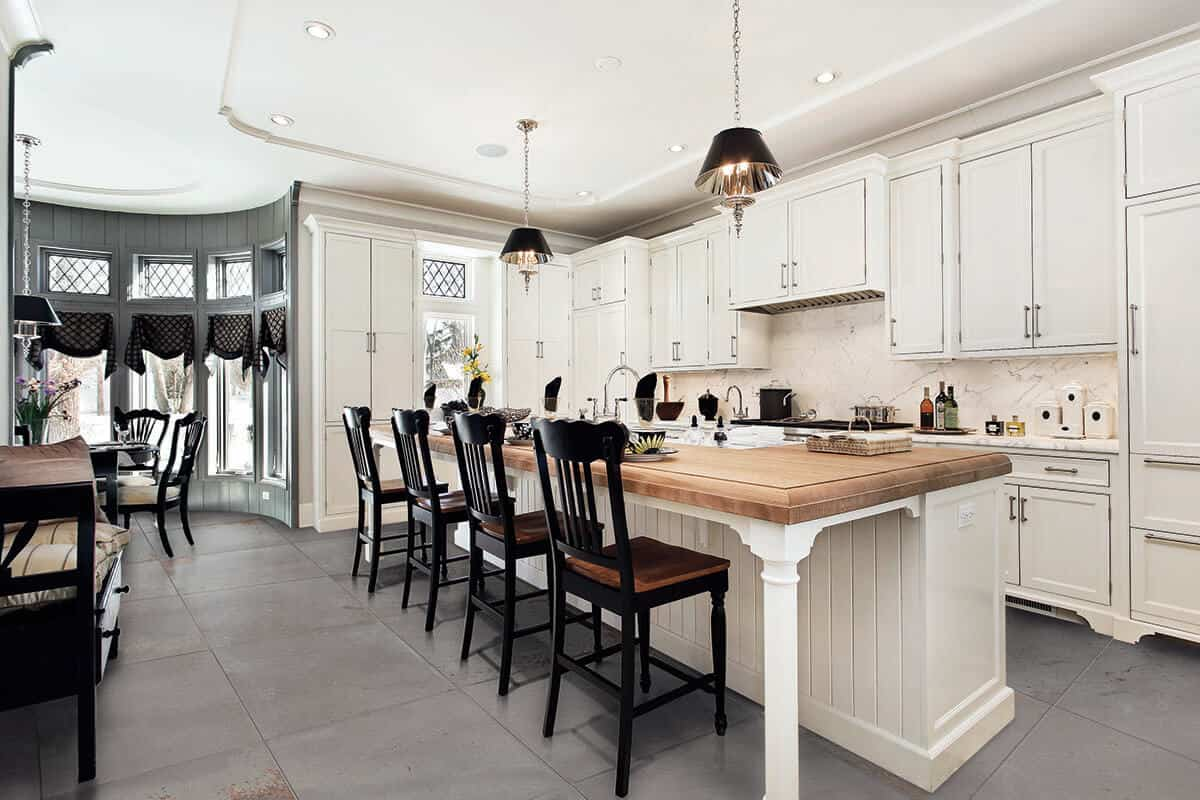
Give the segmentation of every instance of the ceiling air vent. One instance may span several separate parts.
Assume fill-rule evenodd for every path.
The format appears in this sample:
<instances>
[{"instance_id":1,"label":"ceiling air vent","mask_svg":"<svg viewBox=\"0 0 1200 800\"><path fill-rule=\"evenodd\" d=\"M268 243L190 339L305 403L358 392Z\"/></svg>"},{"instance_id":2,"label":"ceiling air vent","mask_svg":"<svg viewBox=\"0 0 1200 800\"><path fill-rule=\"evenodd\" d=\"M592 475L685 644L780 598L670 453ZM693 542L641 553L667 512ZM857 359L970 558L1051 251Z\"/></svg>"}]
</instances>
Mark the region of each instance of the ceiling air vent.
<instances>
[{"instance_id":1,"label":"ceiling air vent","mask_svg":"<svg viewBox=\"0 0 1200 800\"><path fill-rule=\"evenodd\" d=\"M882 291L871 289L853 291L803 298L789 298L771 302L764 302L750 306L741 306L738 310L774 315L809 309L854 304L881 300L885 297Z\"/></svg>"}]
</instances>

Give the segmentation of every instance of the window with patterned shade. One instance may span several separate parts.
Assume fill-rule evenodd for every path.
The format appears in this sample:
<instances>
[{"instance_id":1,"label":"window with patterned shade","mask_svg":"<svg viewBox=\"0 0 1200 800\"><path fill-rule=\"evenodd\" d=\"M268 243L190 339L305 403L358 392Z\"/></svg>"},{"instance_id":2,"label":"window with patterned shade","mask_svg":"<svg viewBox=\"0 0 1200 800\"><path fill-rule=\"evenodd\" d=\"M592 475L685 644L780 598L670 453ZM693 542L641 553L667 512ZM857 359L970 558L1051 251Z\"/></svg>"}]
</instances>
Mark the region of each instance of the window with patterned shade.
<instances>
[{"instance_id":1,"label":"window with patterned shade","mask_svg":"<svg viewBox=\"0 0 1200 800\"><path fill-rule=\"evenodd\" d=\"M130 294L133 299L192 299L195 295L195 271L194 260L189 257L163 256L139 256L136 262Z\"/></svg>"},{"instance_id":2,"label":"window with patterned shade","mask_svg":"<svg viewBox=\"0 0 1200 800\"><path fill-rule=\"evenodd\" d=\"M42 250L47 291L51 292L90 295L109 295L111 284L111 255L104 253L61 250Z\"/></svg>"}]
</instances>

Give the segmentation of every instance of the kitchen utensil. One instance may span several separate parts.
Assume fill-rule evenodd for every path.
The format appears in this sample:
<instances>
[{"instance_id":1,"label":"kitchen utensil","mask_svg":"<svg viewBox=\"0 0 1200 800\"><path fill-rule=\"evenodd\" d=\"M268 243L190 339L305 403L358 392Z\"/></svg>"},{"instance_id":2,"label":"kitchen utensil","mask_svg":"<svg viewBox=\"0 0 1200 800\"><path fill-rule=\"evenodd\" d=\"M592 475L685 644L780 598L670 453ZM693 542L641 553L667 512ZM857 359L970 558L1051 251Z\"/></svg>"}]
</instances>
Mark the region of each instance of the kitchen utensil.
<instances>
[{"instance_id":1,"label":"kitchen utensil","mask_svg":"<svg viewBox=\"0 0 1200 800\"><path fill-rule=\"evenodd\" d=\"M1064 422L1059 425L1053 434L1054 438L1075 439L1080 439L1084 438L1084 430L1082 426L1077 426L1072 423L1068 423Z\"/></svg>"},{"instance_id":2,"label":"kitchen utensil","mask_svg":"<svg viewBox=\"0 0 1200 800\"><path fill-rule=\"evenodd\" d=\"M1090 402L1085 405L1085 415L1084 434L1086 438L1103 439L1112 439L1116 431L1116 417L1115 408L1112 404L1104 402Z\"/></svg>"},{"instance_id":3,"label":"kitchen utensil","mask_svg":"<svg viewBox=\"0 0 1200 800\"><path fill-rule=\"evenodd\" d=\"M427 410L433 410L436 396L436 384L431 382L424 388L423 396L424 408Z\"/></svg>"},{"instance_id":4,"label":"kitchen utensil","mask_svg":"<svg viewBox=\"0 0 1200 800\"><path fill-rule=\"evenodd\" d=\"M1071 382L1061 387L1058 392L1058 402L1062 407L1061 424L1069 425L1078 430L1081 436L1084 426L1084 408L1087 403L1087 390L1083 385L1076 382Z\"/></svg>"},{"instance_id":5,"label":"kitchen utensil","mask_svg":"<svg viewBox=\"0 0 1200 800\"><path fill-rule=\"evenodd\" d=\"M529 417L532 409L526 408L503 408L483 407L479 412L485 414L493 414L501 416L507 423L511 424Z\"/></svg>"},{"instance_id":6,"label":"kitchen utensil","mask_svg":"<svg viewBox=\"0 0 1200 800\"><path fill-rule=\"evenodd\" d=\"M505 440L506 444L515 447L533 447L533 442L532 438L527 438L507 437Z\"/></svg>"},{"instance_id":7,"label":"kitchen utensil","mask_svg":"<svg viewBox=\"0 0 1200 800\"><path fill-rule=\"evenodd\" d=\"M513 433L511 438L520 439L531 439L532 433L532 427L530 422L516 421L509 426Z\"/></svg>"},{"instance_id":8,"label":"kitchen utensil","mask_svg":"<svg viewBox=\"0 0 1200 800\"><path fill-rule=\"evenodd\" d=\"M875 433L870 431L870 423L868 419L868 433L854 432L851 425L859 419L854 419L848 425L847 432L835 434L813 434L806 439L805 446L811 452L817 452L864 456L870 456L912 451L912 436L907 433Z\"/></svg>"},{"instance_id":9,"label":"kitchen utensil","mask_svg":"<svg viewBox=\"0 0 1200 800\"><path fill-rule=\"evenodd\" d=\"M1032 427L1034 435L1051 436L1055 434L1059 426L1063 421L1063 410L1057 401L1050 400L1036 403Z\"/></svg>"},{"instance_id":10,"label":"kitchen utensil","mask_svg":"<svg viewBox=\"0 0 1200 800\"><path fill-rule=\"evenodd\" d=\"M977 428L961 428L955 428L937 429L931 428L915 428L913 432L925 435L954 436L971 435L977 433Z\"/></svg>"},{"instance_id":11,"label":"kitchen utensil","mask_svg":"<svg viewBox=\"0 0 1200 800\"><path fill-rule=\"evenodd\" d=\"M669 456L660 452L653 453L635 454L627 452L623 455L623 461L634 463L646 463L659 462L664 460Z\"/></svg>"},{"instance_id":12,"label":"kitchen utensil","mask_svg":"<svg viewBox=\"0 0 1200 800\"><path fill-rule=\"evenodd\" d=\"M639 454L658 453L665 442L666 434L663 432L647 431L649 432L636 432L636 438L631 440L628 446L629 452L633 454Z\"/></svg>"},{"instance_id":13,"label":"kitchen utensil","mask_svg":"<svg viewBox=\"0 0 1200 800\"><path fill-rule=\"evenodd\" d=\"M562 382L561 376L558 376L547 383L544 393L544 407L545 411L551 414L556 413L558 406L558 398Z\"/></svg>"},{"instance_id":14,"label":"kitchen utensil","mask_svg":"<svg viewBox=\"0 0 1200 800\"><path fill-rule=\"evenodd\" d=\"M638 380L635 390L635 399L653 399L657 386L657 373L650 372Z\"/></svg>"},{"instance_id":15,"label":"kitchen utensil","mask_svg":"<svg viewBox=\"0 0 1200 800\"><path fill-rule=\"evenodd\" d=\"M664 400L656 404L656 413L660 420L667 421L675 421L681 414L685 404L681 401L668 401Z\"/></svg>"},{"instance_id":16,"label":"kitchen utensil","mask_svg":"<svg viewBox=\"0 0 1200 800\"><path fill-rule=\"evenodd\" d=\"M885 405L879 395L873 395L866 398L864 403L851 407L853 416L863 418L873 423L888 423L896 421L897 411L896 406ZM872 404L871 400L878 401Z\"/></svg>"},{"instance_id":17,"label":"kitchen utensil","mask_svg":"<svg viewBox=\"0 0 1200 800\"><path fill-rule=\"evenodd\" d=\"M706 391L698 397L698 409L706 421L715 421L719 404L716 396L706 389Z\"/></svg>"},{"instance_id":18,"label":"kitchen utensil","mask_svg":"<svg viewBox=\"0 0 1200 800\"><path fill-rule=\"evenodd\" d=\"M790 388L771 386L759 388L760 414L760 420L779 420L790 416L790 404L791 398L794 394Z\"/></svg>"}]
</instances>

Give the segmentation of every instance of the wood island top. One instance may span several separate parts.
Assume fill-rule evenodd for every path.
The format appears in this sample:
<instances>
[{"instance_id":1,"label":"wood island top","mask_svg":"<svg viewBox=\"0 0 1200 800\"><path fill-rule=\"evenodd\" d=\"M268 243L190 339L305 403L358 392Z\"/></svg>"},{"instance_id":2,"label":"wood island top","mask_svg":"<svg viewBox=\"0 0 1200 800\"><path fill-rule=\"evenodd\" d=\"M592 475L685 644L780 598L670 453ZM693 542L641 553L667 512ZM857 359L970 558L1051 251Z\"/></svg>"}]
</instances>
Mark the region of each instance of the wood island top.
<instances>
[{"instance_id":1,"label":"wood island top","mask_svg":"<svg viewBox=\"0 0 1200 800\"><path fill-rule=\"evenodd\" d=\"M671 442L680 452L661 462L643 464L623 463L622 476L626 492L778 523L800 523L1008 474L1013 469L1009 458L1001 453L953 448L915 447L911 452L868 457L809 452L804 446L795 445L742 449L688 446ZM538 469L532 447L505 446L505 465L512 469L534 472ZM454 456L453 443L449 435L430 435L430 450ZM392 445L390 436L376 435L379 445ZM598 483L604 484L603 474L597 474Z\"/></svg>"}]
</instances>

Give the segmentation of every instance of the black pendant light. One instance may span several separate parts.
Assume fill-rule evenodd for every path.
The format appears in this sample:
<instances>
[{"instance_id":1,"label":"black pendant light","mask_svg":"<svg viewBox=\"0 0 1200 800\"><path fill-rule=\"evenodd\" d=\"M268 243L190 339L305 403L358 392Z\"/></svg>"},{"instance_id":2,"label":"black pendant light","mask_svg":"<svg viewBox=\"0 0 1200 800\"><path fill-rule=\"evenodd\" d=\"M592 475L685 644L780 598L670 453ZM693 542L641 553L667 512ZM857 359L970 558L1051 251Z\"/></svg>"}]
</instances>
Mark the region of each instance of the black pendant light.
<instances>
[{"instance_id":1,"label":"black pendant light","mask_svg":"<svg viewBox=\"0 0 1200 800\"><path fill-rule=\"evenodd\" d=\"M529 132L537 128L537 121L530 119L522 119L517 122L517 127L524 135L524 226L515 228L510 233L503 247L500 258L503 262L514 265L518 268L518 274L523 275L525 291L528 292L531 279L538 274L538 266L549 262L553 256L542 232L536 228L529 227Z\"/></svg>"},{"instance_id":2,"label":"black pendant light","mask_svg":"<svg viewBox=\"0 0 1200 800\"><path fill-rule=\"evenodd\" d=\"M733 0L733 37L734 127L723 130L714 137L695 183L695 188L721 197L722 205L732 209L736 234L740 239L744 209L755 202L752 195L776 184L782 176L782 171L759 130L740 126L741 116L740 85L740 0Z\"/></svg>"},{"instance_id":3,"label":"black pendant light","mask_svg":"<svg viewBox=\"0 0 1200 800\"><path fill-rule=\"evenodd\" d=\"M40 139L26 134L17 134L14 139L24 147L22 222L23 234L23 265L24 293L14 296L13 311L13 318L15 326L14 337L21 341L26 355L33 340L39 338L39 325L60 325L61 321L46 298L30 294L30 221L31 217L30 184L30 165L32 148L40 144Z\"/></svg>"}]
</instances>

